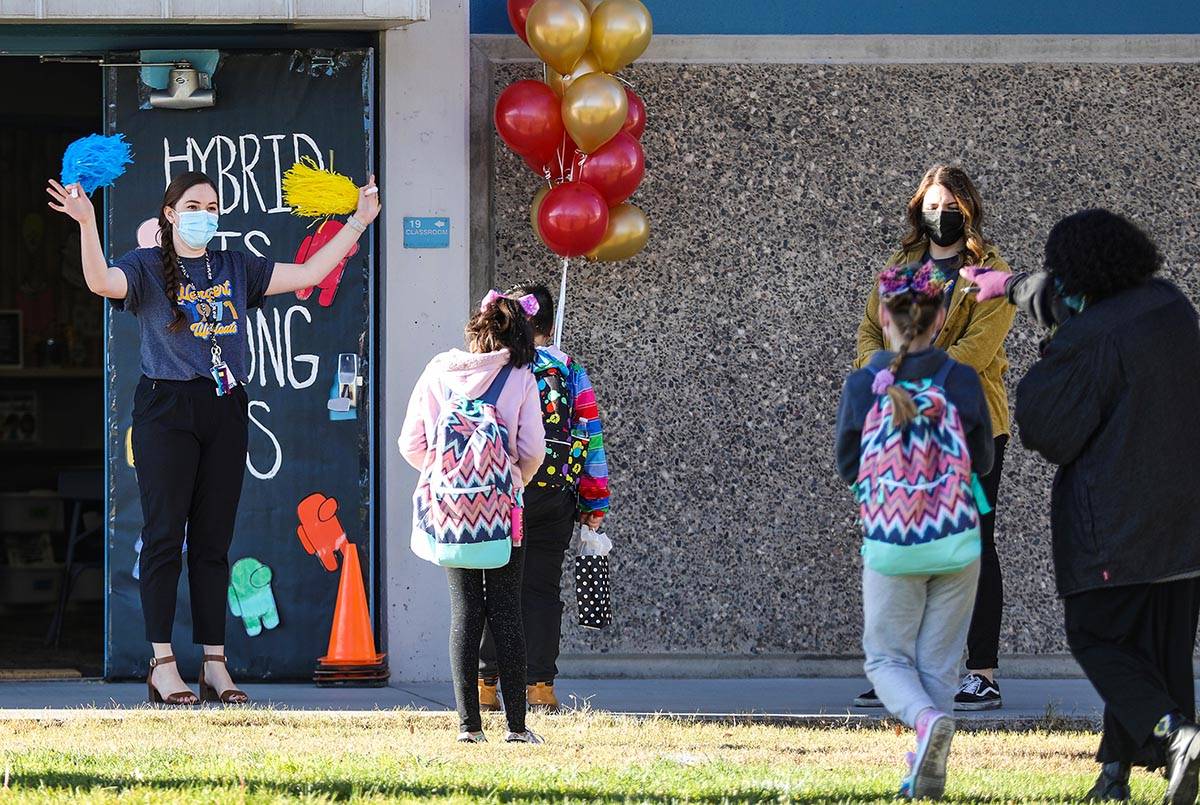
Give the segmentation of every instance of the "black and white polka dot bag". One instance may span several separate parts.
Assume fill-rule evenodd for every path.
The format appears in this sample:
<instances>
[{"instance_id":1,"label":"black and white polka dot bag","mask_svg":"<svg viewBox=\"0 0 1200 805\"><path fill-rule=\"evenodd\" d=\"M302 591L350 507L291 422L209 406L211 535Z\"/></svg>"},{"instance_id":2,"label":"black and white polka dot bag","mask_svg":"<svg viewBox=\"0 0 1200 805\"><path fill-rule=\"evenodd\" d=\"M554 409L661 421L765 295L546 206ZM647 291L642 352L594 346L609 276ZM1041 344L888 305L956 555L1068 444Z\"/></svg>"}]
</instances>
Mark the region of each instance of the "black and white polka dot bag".
<instances>
[{"instance_id":1,"label":"black and white polka dot bag","mask_svg":"<svg viewBox=\"0 0 1200 805\"><path fill-rule=\"evenodd\" d=\"M613 619L610 584L610 566L608 553L611 548L611 543L606 536L583 525L581 529L580 550L575 562L575 577L578 621L584 628L601 629L610 625Z\"/></svg>"}]
</instances>

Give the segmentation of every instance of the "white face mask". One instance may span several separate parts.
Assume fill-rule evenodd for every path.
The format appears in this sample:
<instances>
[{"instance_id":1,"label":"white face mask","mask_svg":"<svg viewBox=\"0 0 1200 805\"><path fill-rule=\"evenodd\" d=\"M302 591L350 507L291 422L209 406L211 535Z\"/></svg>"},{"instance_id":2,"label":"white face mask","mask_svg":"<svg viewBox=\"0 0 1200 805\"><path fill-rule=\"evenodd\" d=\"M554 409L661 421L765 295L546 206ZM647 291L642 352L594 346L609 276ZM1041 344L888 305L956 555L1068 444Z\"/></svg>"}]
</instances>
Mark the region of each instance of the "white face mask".
<instances>
[{"instance_id":1,"label":"white face mask","mask_svg":"<svg viewBox=\"0 0 1200 805\"><path fill-rule=\"evenodd\" d=\"M178 213L175 228L182 240L190 247L196 249L205 248L217 232L219 219L217 214L201 210L192 210Z\"/></svg>"}]
</instances>

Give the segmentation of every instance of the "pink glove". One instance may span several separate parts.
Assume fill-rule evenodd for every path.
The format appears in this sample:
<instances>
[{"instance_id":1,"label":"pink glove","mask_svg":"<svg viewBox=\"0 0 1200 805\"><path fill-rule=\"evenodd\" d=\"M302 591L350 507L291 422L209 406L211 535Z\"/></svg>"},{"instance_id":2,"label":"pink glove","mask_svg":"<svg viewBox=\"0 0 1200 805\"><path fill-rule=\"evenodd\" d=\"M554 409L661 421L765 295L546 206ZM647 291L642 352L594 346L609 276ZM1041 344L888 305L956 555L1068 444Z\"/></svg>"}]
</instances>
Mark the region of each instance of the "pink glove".
<instances>
[{"instance_id":1,"label":"pink glove","mask_svg":"<svg viewBox=\"0 0 1200 805\"><path fill-rule=\"evenodd\" d=\"M959 274L978 287L976 297L979 302L1005 297L1006 292L1006 285L1012 274L1007 272L972 266L962 268Z\"/></svg>"}]
</instances>

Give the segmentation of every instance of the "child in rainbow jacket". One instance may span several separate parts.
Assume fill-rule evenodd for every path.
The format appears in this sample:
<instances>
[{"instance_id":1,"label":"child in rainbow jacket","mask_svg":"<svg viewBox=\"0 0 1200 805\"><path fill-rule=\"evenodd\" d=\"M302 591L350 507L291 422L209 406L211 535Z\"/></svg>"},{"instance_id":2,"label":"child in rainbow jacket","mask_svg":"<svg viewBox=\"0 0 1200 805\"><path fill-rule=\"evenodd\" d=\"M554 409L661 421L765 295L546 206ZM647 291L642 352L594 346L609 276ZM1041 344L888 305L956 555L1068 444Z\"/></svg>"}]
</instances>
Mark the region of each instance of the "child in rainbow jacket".
<instances>
[{"instance_id":1,"label":"child in rainbow jacket","mask_svg":"<svg viewBox=\"0 0 1200 805\"><path fill-rule=\"evenodd\" d=\"M534 332L537 357L532 368L538 385L546 434L546 458L539 472L525 490L524 507L525 562L522 589L522 609L528 665L528 699L530 708L553 710L559 706L554 690L561 633L561 583L564 558L577 521L597 530L609 506L608 469L602 427L593 387L583 364L553 345L555 316L553 296L543 284L519 284L506 293L511 296L533 295L538 301L538 312L530 319ZM479 685L481 708L499 710L496 657L490 632L485 631L480 656Z\"/></svg>"},{"instance_id":2,"label":"child in rainbow jacket","mask_svg":"<svg viewBox=\"0 0 1200 805\"><path fill-rule=\"evenodd\" d=\"M885 708L916 731L916 744L899 792L904 798L937 799L944 793L947 760L955 726L951 716L959 671L976 596L981 550L979 500L987 501L976 478L991 470L994 447L990 416L978 373L931 345L945 318L944 281L931 264L888 268L880 276L880 317L887 340L897 351L881 351L846 380L838 413L836 455L840 476L857 490L864 533L863 548L864 669Z\"/></svg>"}]
</instances>

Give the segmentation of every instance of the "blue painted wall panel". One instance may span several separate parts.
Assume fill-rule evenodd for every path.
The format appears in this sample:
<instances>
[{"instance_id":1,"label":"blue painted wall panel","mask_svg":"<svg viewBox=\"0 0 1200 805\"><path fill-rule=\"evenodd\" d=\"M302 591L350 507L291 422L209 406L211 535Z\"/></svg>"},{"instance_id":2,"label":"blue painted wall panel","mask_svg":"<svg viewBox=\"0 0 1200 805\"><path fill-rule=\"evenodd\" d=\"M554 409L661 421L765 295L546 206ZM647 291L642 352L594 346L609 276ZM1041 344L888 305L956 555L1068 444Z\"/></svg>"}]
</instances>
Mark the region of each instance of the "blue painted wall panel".
<instances>
[{"instance_id":1,"label":"blue painted wall panel","mask_svg":"<svg viewBox=\"0 0 1200 805\"><path fill-rule=\"evenodd\" d=\"M958 34L1200 34L1200 3L1196 0L1081 0L1000 2L985 0L865 0L818 3L802 0L644 0L654 16L656 34L784 34ZM471 28L473 33L512 33L506 15L506 0L471 0Z\"/></svg>"}]
</instances>

